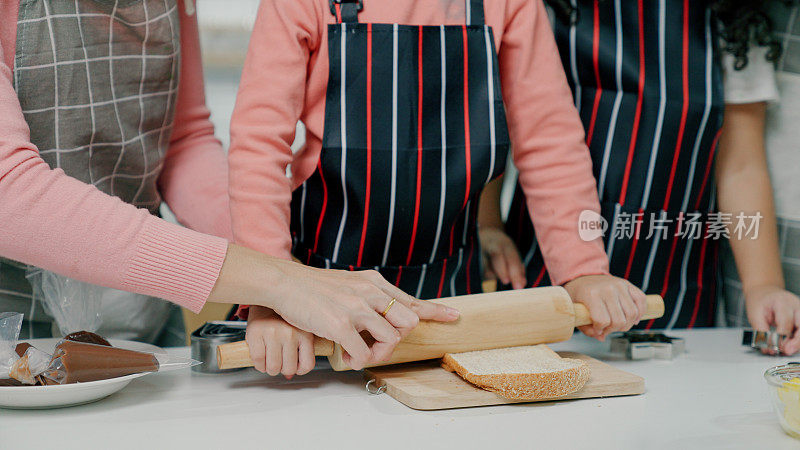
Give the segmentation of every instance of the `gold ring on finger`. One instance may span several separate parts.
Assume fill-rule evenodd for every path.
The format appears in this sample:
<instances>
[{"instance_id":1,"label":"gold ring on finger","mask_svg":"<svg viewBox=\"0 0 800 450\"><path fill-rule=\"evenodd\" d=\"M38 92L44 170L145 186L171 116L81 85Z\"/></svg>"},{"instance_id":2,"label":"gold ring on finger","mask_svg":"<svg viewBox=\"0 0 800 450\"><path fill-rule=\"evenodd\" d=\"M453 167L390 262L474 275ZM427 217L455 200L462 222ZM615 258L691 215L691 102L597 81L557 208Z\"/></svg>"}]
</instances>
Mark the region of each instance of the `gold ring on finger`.
<instances>
[{"instance_id":1,"label":"gold ring on finger","mask_svg":"<svg viewBox=\"0 0 800 450\"><path fill-rule=\"evenodd\" d=\"M384 318L385 317L391 308L392 308L396 301L396 298L392 298L388 305L387 306L383 311L381 314Z\"/></svg>"}]
</instances>

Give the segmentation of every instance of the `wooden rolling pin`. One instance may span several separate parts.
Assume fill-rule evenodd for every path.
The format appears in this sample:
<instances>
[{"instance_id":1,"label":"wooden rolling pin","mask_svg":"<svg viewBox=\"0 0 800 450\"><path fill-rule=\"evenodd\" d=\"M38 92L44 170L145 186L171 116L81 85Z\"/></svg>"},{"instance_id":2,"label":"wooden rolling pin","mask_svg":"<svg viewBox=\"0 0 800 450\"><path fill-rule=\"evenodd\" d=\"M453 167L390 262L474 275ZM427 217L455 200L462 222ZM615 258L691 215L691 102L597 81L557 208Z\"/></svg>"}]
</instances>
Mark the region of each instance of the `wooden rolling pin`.
<instances>
[{"instance_id":1,"label":"wooden rolling pin","mask_svg":"<svg viewBox=\"0 0 800 450\"><path fill-rule=\"evenodd\" d=\"M385 365L438 358L447 353L452 353L566 341L572 336L574 328L592 323L588 310L583 304L572 302L566 290L561 287L545 287L461 296L439 299L434 301L458 309L461 315L457 321L448 323L423 321L400 342L394 351L390 360L375 365ZM221 345L217 348L217 359L220 370L253 366L245 340ZM343 361L341 345L317 337L314 344L316 356L327 356L334 371L350 370ZM647 297L647 310L641 320L660 318L664 312L664 304L661 296L651 295Z\"/></svg>"}]
</instances>

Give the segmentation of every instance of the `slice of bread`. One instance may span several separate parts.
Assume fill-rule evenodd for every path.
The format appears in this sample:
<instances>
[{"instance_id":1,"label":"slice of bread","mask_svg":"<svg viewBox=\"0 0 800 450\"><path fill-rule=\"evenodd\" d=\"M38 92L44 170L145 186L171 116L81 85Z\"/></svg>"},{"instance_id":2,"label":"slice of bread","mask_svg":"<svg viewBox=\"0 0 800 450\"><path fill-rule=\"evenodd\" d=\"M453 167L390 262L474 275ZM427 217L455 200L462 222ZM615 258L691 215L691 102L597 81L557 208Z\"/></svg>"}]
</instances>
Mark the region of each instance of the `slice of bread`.
<instances>
[{"instance_id":1,"label":"slice of bread","mask_svg":"<svg viewBox=\"0 0 800 450\"><path fill-rule=\"evenodd\" d=\"M483 389L494 392L508 399L529 400L537 400L561 397L580 390L588 380L590 373L588 365L582 360L562 358L555 352L544 345L515 347L450 354L443 356L443 364L452 369L467 381Z\"/></svg>"}]
</instances>

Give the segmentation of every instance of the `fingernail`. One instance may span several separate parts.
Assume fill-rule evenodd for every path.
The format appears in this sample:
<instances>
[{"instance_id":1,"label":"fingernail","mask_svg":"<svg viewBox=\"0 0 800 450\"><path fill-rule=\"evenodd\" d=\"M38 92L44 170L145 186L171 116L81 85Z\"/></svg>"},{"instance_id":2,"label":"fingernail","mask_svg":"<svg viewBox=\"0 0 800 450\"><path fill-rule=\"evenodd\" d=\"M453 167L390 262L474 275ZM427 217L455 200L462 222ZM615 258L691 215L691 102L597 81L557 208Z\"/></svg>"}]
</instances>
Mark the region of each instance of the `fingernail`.
<instances>
[{"instance_id":1,"label":"fingernail","mask_svg":"<svg viewBox=\"0 0 800 450\"><path fill-rule=\"evenodd\" d=\"M456 309L448 307L446 307L446 312L449 317L453 318L457 318L460 316L460 312Z\"/></svg>"}]
</instances>

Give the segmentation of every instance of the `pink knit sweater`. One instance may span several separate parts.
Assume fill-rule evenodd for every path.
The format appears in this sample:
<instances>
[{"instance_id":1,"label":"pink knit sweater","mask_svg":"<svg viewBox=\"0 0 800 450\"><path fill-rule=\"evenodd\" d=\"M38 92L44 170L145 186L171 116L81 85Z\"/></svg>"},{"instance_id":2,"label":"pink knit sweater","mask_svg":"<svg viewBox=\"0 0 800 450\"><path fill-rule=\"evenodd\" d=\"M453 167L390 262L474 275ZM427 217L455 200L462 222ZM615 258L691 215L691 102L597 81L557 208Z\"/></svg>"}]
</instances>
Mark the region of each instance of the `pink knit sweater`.
<instances>
[{"instance_id":1,"label":"pink knit sweater","mask_svg":"<svg viewBox=\"0 0 800 450\"><path fill-rule=\"evenodd\" d=\"M88 282L167 299L196 312L202 308L215 283L225 256L231 230L227 190L227 168L224 152L214 133L205 101L196 17L186 15L181 4L181 30L182 64L174 130L159 185L162 196L186 228L166 222L66 175L60 170L53 170L39 157L37 148L29 142L29 131L12 84L19 1L2 1L0 5L0 255Z\"/></svg>"},{"instance_id":2,"label":"pink knit sweater","mask_svg":"<svg viewBox=\"0 0 800 450\"><path fill-rule=\"evenodd\" d=\"M327 23L335 23L327 0L262 0L252 37L231 126L232 140L229 159L231 171L231 205L235 240L254 249L288 259L291 243L289 225L291 192L312 175L320 155L328 71ZM492 27L498 51L500 75L515 163L520 172L520 182L526 194L538 240L554 283L561 284L582 275L608 273L608 262L600 241L584 242L578 236L578 218L582 210L599 211L599 203L588 150L585 144L582 125L574 107L542 0L484 0L486 22ZM462 0L366 0L358 19L363 22L414 24L419 25L464 24L466 3ZM294 156L290 149L298 119L307 127L307 146ZM289 163L293 174L292 180L285 176Z\"/></svg>"}]
</instances>

